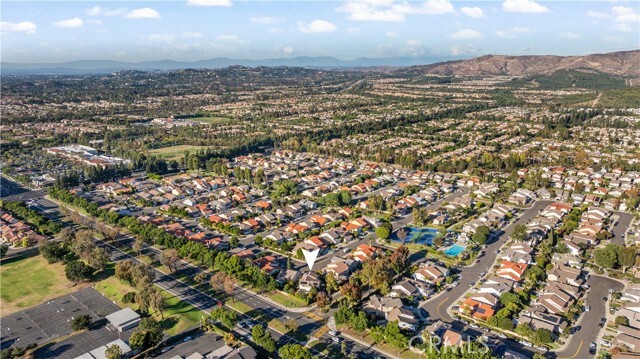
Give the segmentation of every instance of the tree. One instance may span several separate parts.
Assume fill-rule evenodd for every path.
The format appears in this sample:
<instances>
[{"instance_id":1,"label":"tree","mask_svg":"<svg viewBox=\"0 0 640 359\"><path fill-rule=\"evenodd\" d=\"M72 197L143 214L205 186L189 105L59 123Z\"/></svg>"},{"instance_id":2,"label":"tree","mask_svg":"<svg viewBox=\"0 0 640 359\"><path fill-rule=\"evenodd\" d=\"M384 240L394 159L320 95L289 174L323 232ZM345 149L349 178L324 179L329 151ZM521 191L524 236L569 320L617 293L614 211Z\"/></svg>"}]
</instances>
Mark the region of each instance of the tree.
<instances>
[{"instance_id":1,"label":"tree","mask_svg":"<svg viewBox=\"0 0 640 359\"><path fill-rule=\"evenodd\" d=\"M132 279L135 284L137 288L145 288L151 286L155 277L155 273L154 269L150 266L143 263L138 264L133 266L131 271Z\"/></svg>"},{"instance_id":2,"label":"tree","mask_svg":"<svg viewBox=\"0 0 640 359\"><path fill-rule=\"evenodd\" d=\"M486 243L487 240L490 233L490 229L487 225L483 225L478 227L472 237L472 240L478 244L478 245L482 245Z\"/></svg>"},{"instance_id":3,"label":"tree","mask_svg":"<svg viewBox=\"0 0 640 359\"><path fill-rule=\"evenodd\" d=\"M171 272L172 270L172 272L176 270L176 264L179 260L180 258L177 250L175 249L170 249L163 251L163 252L160 257L160 263L168 267Z\"/></svg>"},{"instance_id":4,"label":"tree","mask_svg":"<svg viewBox=\"0 0 640 359\"><path fill-rule=\"evenodd\" d=\"M9 247L8 246L3 244L4 245L0 245L0 258L5 256L8 251Z\"/></svg>"},{"instance_id":5,"label":"tree","mask_svg":"<svg viewBox=\"0 0 640 359\"><path fill-rule=\"evenodd\" d=\"M133 278L132 272L133 268L134 265L132 261L128 260L124 261L122 261L117 263L115 267L115 275L118 279L122 280L126 280L130 284L132 284Z\"/></svg>"},{"instance_id":6,"label":"tree","mask_svg":"<svg viewBox=\"0 0 640 359\"><path fill-rule=\"evenodd\" d=\"M199 284L200 284L204 283L207 279L208 274L204 272L200 272L194 276L194 281Z\"/></svg>"},{"instance_id":7,"label":"tree","mask_svg":"<svg viewBox=\"0 0 640 359\"><path fill-rule=\"evenodd\" d=\"M255 343L260 346L268 352L271 353L275 352L276 348L276 342L272 337L270 332L265 330L264 326L260 325L255 325L252 329L252 336Z\"/></svg>"},{"instance_id":8,"label":"tree","mask_svg":"<svg viewBox=\"0 0 640 359\"><path fill-rule=\"evenodd\" d=\"M103 272L106 266L110 259L108 252L103 248L99 247L95 247L92 251L88 262L90 266L101 272Z\"/></svg>"},{"instance_id":9,"label":"tree","mask_svg":"<svg viewBox=\"0 0 640 359\"><path fill-rule=\"evenodd\" d=\"M135 299L140 311L146 312L148 313L151 306L152 297L156 291L152 286L148 285L140 290L138 293L136 293Z\"/></svg>"},{"instance_id":10,"label":"tree","mask_svg":"<svg viewBox=\"0 0 640 359\"><path fill-rule=\"evenodd\" d=\"M284 325L287 330L293 333L297 331L299 327L299 326L298 322L294 319L292 318L288 318L290 319L285 320Z\"/></svg>"},{"instance_id":11,"label":"tree","mask_svg":"<svg viewBox=\"0 0 640 359\"><path fill-rule=\"evenodd\" d=\"M65 276L71 281L75 282L88 281L91 277L94 270L90 267L86 265L83 261L76 260L68 262L65 266Z\"/></svg>"},{"instance_id":12,"label":"tree","mask_svg":"<svg viewBox=\"0 0 640 359\"><path fill-rule=\"evenodd\" d=\"M164 297L160 292L156 290L151 294L150 299L150 305L152 309L153 307L155 314L160 313L162 319L164 319L163 310L165 310L167 306L166 301Z\"/></svg>"},{"instance_id":13,"label":"tree","mask_svg":"<svg viewBox=\"0 0 640 359\"><path fill-rule=\"evenodd\" d=\"M45 243L39 246L39 251L42 256L46 259L48 263L55 263L60 261L64 259L69 252L62 243L58 242L46 241Z\"/></svg>"},{"instance_id":14,"label":"tree","mask_svg":"<svg viewBox=\"0 0 640 359\"><path fill-rule=\"evenodd\" d=\"M161 325L151 317L147 317L142 320L137 328L133 332L129 340L129 343L132 349L141 351L157 345L163 338L163 330Z\"/></svg>"},{"instance_id":15,"label":"tree","mask_svg":"<svg viewBox=\"0 0 640 359\"><path fill-rule=\"evenodd\" d=\"M283 346L279 349L278 353L281 359L312 359L312 357L308 349L308 348L302 346L298 344L288 344Z\"/></svg>"},{"instance_id":16,"label":"tree","mask_svg":"<svg viewBox=\"0 0 640 359\"><path fill-rule=\"evenodd\" d=\"M340 292L350 303L354 303L358 302L361 298L362 295L360 287L354 284L350 283L346 283L340 287Z\"/></svg>"},{"instance_id":17,"label":"tree","mask_svg":"<svg viewBox=\"0 0 640 359\"><path fill-rule=\"evenodd\" d=\"M107 347L105 353L106 359L119 359L123 356L122 350L119 345L115 344L112 345L108 346Z\"/></svg>"},{"instance_id":18,"label":"tree","mask_svg":"<svg viewBox=\"0 0 640 359\"><path fill-rule=\"evenodd\" d=\"M396 274L401 274L406 270L408 265L407 261L410 253L408 248L404 244L396 248L389 258L389 264L390 266Z\"/></svg>"},{"instance_id":19,"label":"tree","mask_svg":"<svg viewBox=\"0 0 640 359\"><path fill-rule=\"evenodd\" d=\"M78 331L86 329L89 327L92 321L90 316L88 315L80 315L80 316L73 318L70 324L71 328L75 331Z\"/></svg>"},{"instance_id":20,"label":"tree","mask_svg":"<svg viewBox=\"0 0 640 359\"><path fill-rule=\"evenodd\" d=\"M614 244L610 244L603 248L597 248L593 253L597 265L604 268L611 269L615 268L618 264L618 255L620 247Z\"/></svg>"},{"instance_id":21,"label":"tree","mask_svg":"<svg viewBox=\"0 0 640 359\"><path fill-rule=\"evenodd\" d=\"M59 232L59 236L63 243L67 245L71 245L76 236L76 230L71 227L65 227Z\"/></svg>"},{"instance_id":22,"label":"tree","mask_svg":"<svg viewBox=\"0 0 640 359\"><path fill-rule=\"evenodd\" d=\"M537 342L544 344L549 343L553 341L553 337L551 331L545 328L538 328L535 332L535 337Z\"/></svg>"},{"instance_id":23,"label":"tree","mask_svg":"<svg viewBox=\"0 0 640 359\"><path fill-rule=\"evenodd\" d=\"M92 250L95 248L94 239L94 235L92 231L88 230L81 230L76 233L75 239L72 244L72 249L75 254L81 258L88 261L90 259Z\"/></svg>"},{"instance_id":24,"label":"tree","mask_svg":"<svg viewBox=\"0 0 640 359\"><path fill-rule=\"evenodd\" d=\"M229 246L232 248L234 248L238 246L239 242L238 238L236 236L232 236L229 240Z\"/></svg>"},{"instance_id":25,"label":"tree","mask_svg":"<svg viewBox=\"0 0 640 359\"><path fill-rule=\"evenodd\" d=\"M326 276L325 277L325 285L328 292L331 293L336 292L339 288L339 284L334 272L328 272Z\"/></svg>"},{"instance_id":26,"label":"tree","mask_svg":"<svg viewBox=\"0 0 640 359\"><path fill-rule=\"evenodd\" d=\"M527 234L526 230L526 226L523 224L519 224L515 226L513 231L511 235L510 234L511 239L517 242L521 242L525 240Z\"/></svg>"},{"instance_id":27,"label":"tree","mask_svg":"<svg viewBox=\"0 0 640 359\"><path fill-rule=\"evenodd\" d=\"M618 325L622 325L627 326L629 325L629 320L627 317L621 316L617 316L615 319L615 323Z\"/></svg>"},{"instance_id":28,"label":"tree","mask_svg":"<svg viewBox=\"0 0 640 359\"><path fill-rule=\"evenodd\" d=\"M408 234L408 230L405 228L407 227L403 227L397 231L396 235L403 245L405 242Z\"/></svg>"},{"instance_id":29,"label":"tree","mask_svg":"<svg viewBox=\"0 0 640 359\"><path fill-rule=\"evenodd\" d=\"M213 320L221 323L229 329L232 329L238 321L237 313L235 311L227 309L223 307L218 307L211 311L210 315Z\"/></svg>"},{"instance_id":30,"label":"tree","mask_svg":"<svg viewBox=\"0 0 640 359\"><path fill-rule=\"evenodd\" d=\"M350 322L352 324L350 325L356 332L363 333L363 335L365 331L368 327L369 323L369 321L366 315L363 311L359 311L357 315L353 316L353 317Z\"/></svg>"},{"instance_id":31,"label":"tree","mask_svg":"<svg viewBox=\"0 0 640 359\"><path fill-rule=\"evenodd\" d=\"M329 297L328 296L326 292L322 291L317 293L316 298L316 303L318 307L322 310L327 307L330 303Z\"/></svg>"},{"instance_id":32,"label":"tree","mask_svg":"<svg viewBox=\"0 0 640 359\"><path fill-rule=\"evenodd\" d=\"M222 291L224 287L224 283L226 279L227 275L225 272L219 271L214 274L210 279L209 283L212 289L213 289L218 292Z\"/></svg>"},{"instance_id":33,"label":"tree","mask_svg":"<svg viewBox=\"0 0 640 359\"><path fill-rule=\"evenodd\" d=\"M227 275L224 279L222 287L223 290L227 296L227 297L231 297L234 292L237 282L233 276L229 275Z\"/></svg>"},{"instance_id":34,"label":"tree","mask_svg":"<svg viewBox=\"0 0 640 359\"><path fill-rule=\"evenodd\" d=\"M622 266L623 272L626 272L628 268L634 266L636 262L637 254L637 248L634 246L630 246L626 247L621 247L619 250L618 257L619 265Z\"/></svg>"},{"instance_id":35,"label":"tree","mask_svg":"<svg viewBox=\"0 0 640 359\"><path fill-rule=\"evenodd\" d=\"M135 240L132 246L133 251L137 253L138 256L141 255L141 252L144 246L144 240L142 236L136 236Z\"/></svg>"},{"instance_id":36,"label":"tree","mask_svg":"<svg viewBox=\"0 0 640 359\"><path fill-rule=\"evenodd\" d=\"M383 239L385 240L389 238L391 233L389 229L381 226L375 229L375 232L378 237L378 238Z\"/></svg>"}]
</instances>

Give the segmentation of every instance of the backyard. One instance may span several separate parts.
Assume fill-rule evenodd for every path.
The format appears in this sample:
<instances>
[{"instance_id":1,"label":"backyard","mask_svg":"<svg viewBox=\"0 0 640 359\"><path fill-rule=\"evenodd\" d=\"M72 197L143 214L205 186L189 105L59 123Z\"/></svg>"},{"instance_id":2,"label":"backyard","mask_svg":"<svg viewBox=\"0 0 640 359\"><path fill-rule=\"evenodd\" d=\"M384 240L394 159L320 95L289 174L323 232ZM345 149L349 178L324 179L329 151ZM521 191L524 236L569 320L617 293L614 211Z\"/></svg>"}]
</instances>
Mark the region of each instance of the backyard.
<instances>
[{"instance_id":1,"label":"backyard","mask_svg":"<svg viewBox=\"0 0 640 359\"><path fill-rule=\"evenodd\" d=\"M178 160L183 157L184 151L188 151L193 152L200 149L205 149L209 147L207 146L183 145L178 145L174 146L164 147L152 149L148 152L151 154L167 160Z\"/></svg>"}]
</instances>

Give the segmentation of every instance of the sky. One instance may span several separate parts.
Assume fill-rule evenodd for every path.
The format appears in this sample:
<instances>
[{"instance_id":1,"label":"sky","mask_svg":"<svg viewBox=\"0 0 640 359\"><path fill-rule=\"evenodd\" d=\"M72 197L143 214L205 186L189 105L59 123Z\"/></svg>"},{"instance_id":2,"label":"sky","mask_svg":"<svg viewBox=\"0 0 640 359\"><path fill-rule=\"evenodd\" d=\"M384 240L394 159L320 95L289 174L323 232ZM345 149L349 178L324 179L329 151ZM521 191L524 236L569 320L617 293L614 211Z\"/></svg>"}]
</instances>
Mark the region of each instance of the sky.
<instances>
[{"instance_id":1,"label":"sky","mask_svg":"<svg viewBox=\"0 0 640 359\"><path fill-rule=\"evenodd\" d=\"M640 1L581 1L495 0L473 1L427 0L404 1L384 0L286 1L198 0L154 1L4 1L0 2L1 61L6 62L31 63L45 63L81 60L112 60L133 62L163 60L191 61L219 57L250 59L307 56L331 56L343 59L366 57L422 56L429 57L467 57L488 54L533 54L574 55L640 49Z\"/></svg>"}]
</instances>

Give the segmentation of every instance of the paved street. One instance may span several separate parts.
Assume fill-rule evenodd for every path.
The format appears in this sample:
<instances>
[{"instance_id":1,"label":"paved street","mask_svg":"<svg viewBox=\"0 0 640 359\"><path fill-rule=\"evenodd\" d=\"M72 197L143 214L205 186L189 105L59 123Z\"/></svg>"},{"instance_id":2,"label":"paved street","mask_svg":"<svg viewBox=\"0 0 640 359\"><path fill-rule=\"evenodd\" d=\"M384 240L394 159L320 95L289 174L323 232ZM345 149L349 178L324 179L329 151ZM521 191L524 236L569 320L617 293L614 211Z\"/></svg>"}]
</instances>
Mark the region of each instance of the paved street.
<instances>
[{"instance_id":1,"label":"paved street","mask_svg":"<svg viewBox=\"0 0 640 359\"><path fill-rule=\"evenodd\" d=\"M598 326L601 319L607 317L607 301L604 300L605 297L609 298L609 289L620 291L624 289L624 285L620 282L603 276L591 275L587 282L590 287L587 296L585 305L590 306L590 310L585 312L575 325L581 327L570 339L567 346L562 350L554 353L558 358L562 359L585 358L590 357L589 350L590 343L596 342L600 332L604 330Z\"/></svg>"},{"instance_id":2,"label":"paved street","mask_svg":"<svg viewBox=\"0 0 640 359\"><path fill-rule=\"evenodd\" d=\"M613 238L612 236L611 242L620 245L624 246L625 244L624 238L625 234L628 229L630 224L633 219L633 215L625 212L615 211L617 212L613 212L613 217L617 216L618 218L612 230Z\"/></svg>"}]
</instances>

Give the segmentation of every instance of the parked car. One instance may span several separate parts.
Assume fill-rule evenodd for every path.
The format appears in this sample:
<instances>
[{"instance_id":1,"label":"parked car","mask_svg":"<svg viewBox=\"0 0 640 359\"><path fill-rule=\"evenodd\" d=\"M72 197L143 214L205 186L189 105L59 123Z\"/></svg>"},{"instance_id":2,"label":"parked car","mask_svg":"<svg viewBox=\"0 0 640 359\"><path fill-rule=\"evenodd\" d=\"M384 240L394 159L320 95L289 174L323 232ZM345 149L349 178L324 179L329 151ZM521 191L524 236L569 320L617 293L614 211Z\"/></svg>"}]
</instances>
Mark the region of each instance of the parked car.
<instances>
[{"instance_id":1,"label":"parked car","mask_svg":"<svg viewBox=\"0 0 640 359\"><path fill-rule=\"evenodd\" d=\"M334 336L334 337L338 335L338 332L336 331L330 330L332 331L327 332L332 336Z\"/></svg>"},{"instance_id":2,"label":"parked car","mask_svg":"<svg viewBox=\"0 0 640 359\"><path fill-rule=\"evenodd\" d=\"M348 248L344 248L343 251L345 253L351 252L350 251L351 249L347 247Z\"/></svg>"},{"instance_id":3,"label":"parked car","mask_svg":"<svg viewBox=\"0 0 640 359\"><path fill-rule=\"evenodd\" d=\"M612 346L611 342L610 342L606 340L602 340L600 343L600 345L601 345L605 348L610 348Z\"/></svg>"},{"instance_id":4,"label":"parked car","mask_svg":"<svg viewBox=\"0 0 640 359\"><path fill-rule=\"evenodd\" d=\"M486 272L482 271L484 272L482 272L477 276L480 278L484 277L486 274Z\"/></svg>"},{"instance_id":5,"label":"parked car","mask_svg":"<svg viewBox=\"0 0 640 359\"><path fill-rule=\"evenodd\" d=\"M340 343L342 339L342 338L335 336L331 339L336 343Z\"/></svg>"},{"instance_id":6,"label":"parked car","mask_svg":"<svg viewBox=\"0 0 640 359\"><path fill-rule=\"evenodd\" d=\"M595 355L596 353L597 348L597 344L594 342L592 342L589 347L589 352L591 355Z\"/></svg>"},{"instance_id":7,"label":"parked car","mask_svg":"<svg viewBox=\"0 0 640 359\"><path fill-rule=\"evenodd\" d=\"M475 285L477 283L473 282L472 282L468 285L471 287Z\"/></svg>"},{"instance_id":8,"label":"parked car","mask_svg":"<svg viewBox=\"0 0 640 359\"><path fill-rule=\"evenodd\" d=\"M584 309L585 313L586 312L590 311L590 306L585 306Z\"/></svg>"}]
</instances>

